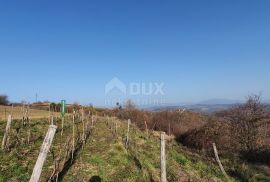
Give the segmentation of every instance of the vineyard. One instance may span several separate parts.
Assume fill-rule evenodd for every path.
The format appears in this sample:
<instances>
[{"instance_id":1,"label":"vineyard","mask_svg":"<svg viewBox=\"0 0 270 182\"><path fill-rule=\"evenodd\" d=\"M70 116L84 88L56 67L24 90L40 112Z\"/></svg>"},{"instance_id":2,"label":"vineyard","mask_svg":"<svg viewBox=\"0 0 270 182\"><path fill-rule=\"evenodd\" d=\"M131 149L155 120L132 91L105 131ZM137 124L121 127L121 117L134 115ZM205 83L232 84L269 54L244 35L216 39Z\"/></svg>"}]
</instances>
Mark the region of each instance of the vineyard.
<instances>
[{"instance_id":1,"label":"vineyard","mask_svg":"<svg viewBox=\"0 0 270 182\"><path fill-rule=\"evenodd\" d=\"M132 123L112 117L92 115L94 114L79 110L68 116L66 116L63 121L60 117L37 119L26 118L22 119L12 119L10 127L8 132L6 131L7 121L3 119L0 123L0 138L4 140L4 135L8 134L6 141L0 153L0 181L29 181L33 172L44 139L49 127L56 126L56 132L41 172L40 181L160 181L160 136L159 132L151 131L144 132L140 130ZM166 147L166 165L167 181L225 181L226 179L220 171L214 160L206 160L186 150L170 138L169 136L165 135Z\"/></svg>"}]
</instances>

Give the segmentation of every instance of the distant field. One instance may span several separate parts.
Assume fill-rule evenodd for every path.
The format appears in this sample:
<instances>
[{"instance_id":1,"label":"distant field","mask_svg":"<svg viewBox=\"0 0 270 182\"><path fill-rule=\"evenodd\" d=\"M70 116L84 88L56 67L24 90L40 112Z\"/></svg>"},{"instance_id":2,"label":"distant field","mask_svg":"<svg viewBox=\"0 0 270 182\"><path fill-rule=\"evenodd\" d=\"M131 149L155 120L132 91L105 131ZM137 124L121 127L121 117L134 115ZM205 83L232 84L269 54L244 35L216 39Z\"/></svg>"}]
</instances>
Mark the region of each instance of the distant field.
<instances>
[{"instance_id":1,"label":"distant field","mask_svg":"<svg viewBox=\"0 0 270 182\"><path fill-rule=\"evenodd\" d=\"M13 112L11 106L0 106L0 119L2 120L6 118L8 114L12 112L14 114L12 114L14 119L21 119L22 117L22 107L13 107ZM31 119L33 119L49 117L49 111L34 109L30 109L30 111L29 115ZM59 113L55 112L52 112L50 113L55 115L53 116L59 116Z\"/></svg>"}]
</instances>

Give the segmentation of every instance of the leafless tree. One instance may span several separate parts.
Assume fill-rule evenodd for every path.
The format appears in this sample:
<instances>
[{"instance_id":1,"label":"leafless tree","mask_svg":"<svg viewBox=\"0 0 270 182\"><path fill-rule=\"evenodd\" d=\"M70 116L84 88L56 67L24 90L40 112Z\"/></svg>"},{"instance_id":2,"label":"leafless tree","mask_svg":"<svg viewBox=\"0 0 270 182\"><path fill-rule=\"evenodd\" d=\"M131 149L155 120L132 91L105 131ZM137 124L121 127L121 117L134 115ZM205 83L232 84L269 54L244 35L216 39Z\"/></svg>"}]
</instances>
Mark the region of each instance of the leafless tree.
<instances>
[{"instance_id":1,"label":"leafless tree","mask_svg":"<svg viewBox=\"0 0 270 182\"><path fill-rule=\"evenodd\" d=\"M132 110L137 108L136 107L135 103L131 100L129 100L131 99L127 100L125 104L125 108L128 110Z\"/></svg>"},{"instance_id":2,"label":"leafless tree","mask_svg":"<svg viewBox=\"0 0 270 182\"><path fill-rule=\"evenodd\" d=\"M261 103L261 97L257 95L252 95L248 96L247 101L244 105L241 105L231 110L229 117L228 117L233 127L233 133L232 134L239 145L240 149L244 151L253 151L259 148L263 143L263 138L264 138L262 130L266 127L269 121L269 113L268 113L265 105Z\"/></svg>"},{"instance_id":3,"label":"leafless tree","mask_svg":"<svg viewBox=\"0 0 270 182\"><path fill-rule=\"evenodd\" d=\"M8 97L7 95L0 95L0 105L8 105L9 104Z\"/></svg>"}]
</instances>

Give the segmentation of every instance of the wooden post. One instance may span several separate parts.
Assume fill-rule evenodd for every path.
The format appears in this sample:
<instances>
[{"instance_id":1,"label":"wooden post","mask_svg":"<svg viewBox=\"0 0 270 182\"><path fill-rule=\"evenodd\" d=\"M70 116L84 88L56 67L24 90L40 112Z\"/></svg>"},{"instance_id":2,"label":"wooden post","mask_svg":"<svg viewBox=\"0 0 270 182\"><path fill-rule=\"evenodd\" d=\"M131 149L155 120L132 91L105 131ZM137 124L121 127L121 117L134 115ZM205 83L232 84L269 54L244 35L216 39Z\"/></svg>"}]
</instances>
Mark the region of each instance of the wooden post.
<instances>
[{"instance_id":1,"label":"wooden post","mask_svg":"<svg viewBox=\"0 0 270 182\"><path fill-rule=\"evenodd\" d=\"M92 120L91 127L95 126L94 125L94 117L92 113Z\"/></svg>"},{"instance_id":2,"label":"wooden post","mask_svg":"<svg viewBox=\"0 0 270 182\"><path fill-rule=\"evenodd\" d=\"M29 109L30 111L29 104L28 102L26 113L26 120L29 126L29 111L30 113Z\"/></svg>"},{"instance_id":3,"label":"wooden post","mask_svg":"<svg viewBox=\"0 0 270 182\"><path fill-rule=\"evenodd\" d=\"M22 124L25 124L23 123L24 121L24 103L21 108L22 114Z\"/></svg>"},{"instance_id":4,"label":"wooden post","mask_svg":"<svg viewBox=\"0 0 270 182\"><path fill-rule=\"evenodd\" d=\"M11 114L12 117L13 115L13 111L14 107L12 103Z\"/></svg>"},{"instance_id":5,"label":"wooden post","mask_svg":"<svg viewBox=\"0 0 270 182\"><path fill-rule=\"evenodd\" d=\"M63 135L64 123L64 116L62 116L62 123L61 136Z\"/></svg>"},{"instance_id":6,"label":"wooden post","mask_svg":"<svg viewBox=\"0 0 270 182\"><path fill-rule=\"evenodd\" d=\"M117 134L117 130L118 124L117 126L117 121L115 121L115 134Z\"/></svg>"},{"instance_id":7,"label":"wooden post","mask_svg":"<svg viewBox=\"0 0 270 182\"><path fill-rule=\"evenodd\" d=\"M51 119L51 125L54 125L54 116L52 114Z\"/></svg>"},{"instance_id":8,"label":"wooden post","mask_svg":"<svg viewBox=\"0 0 270 182\"><path fill-rule=\"evenodd\" d=\"M28 139L27 140L28 144L30 144L31 134L31 129L30 122L29 120L28 129Z\"/></svg>"},{"instance_id":9,"label":"wooden post","mask_svg":"<svg viewBox=\"0 0 270 182\"><path fill-rule=\"evenodd\" d=\"M167 181L166 176L166 163L165 148L165 132L161 132L161 136L160 134L161 138L160 151L160 157L161 173L161 182L165 182Z\"/></svg>"},{"instance_id":10,"label":"wooden post","mask_svg":"<svg viewBox=\"0 0 270 182\"><path fill-rule=\"evenodd\" d=\"M90 120L91 112L89 109L88 114L88 120Z\"/></svg>"},{"instance_id":11,"label":"wooden post","mask_svg":"<svg viewBox=\"0 0 270 182\"><path fill-rule=\"evenodd\" d=\"M6 107L5 110L5 121L7 119L6 114Z\"/></svg>"},{"instance_id":12,"label":"wooden post","mask_svg":"<svg viewBox=\"0 0 270 182\"><path fill-rule=\"evenodd\" d=\"M85 127L84 114L84 110L82 107L81 116L82 114L81 118L83 126L83 132L82 136L83 140L83 144L85 144L85 139L86 139L85 135L86 137L85 132Z\"/></svg>"},{"instance_id":13,"label":"wooden post","mask_svg":"<svg viewBox=\"0 0 270 182\"><path fill-rule=\"evenodd\" d=\"M215 157L221 171L226 178L228 178L228 176L224 169L222 164L219 158L218 153L216 146L216 144L214 143L212 144L213 146Z\"/></svg>"},{"instance_id":14,"label":"wooden post","mask_svg":"<svg viewBox=\"0 0 270 182\"><path fill-rule=\"evenodd\" d=\"M56 132L57 126L53 125L50 125L45 138L41 147L39 155L34 168L32 174L30 181L31 182L38 182L40 177L43 165L45 161L51 145L55 134Z\"/></svg>"},{"instance_id":15,"label":"wooden post","mask_svg":"<svg viewBox=\"0 0 270 182\"><path fill-rule=\"evenodd\" d=\"M169 132L169 136L171 136L171 124L169 120L169 129L168 127Z\"/></svg>"},{"instance_id":16,"label":"wooden post","mask_svg":"<svg viewBox=\"0 0 270 182\"><path fill-rule=\"evenodd\" d=\"M109 116L107 116L106 124L108 128L109 125Z\"/></svg>"},{"instance_id":17,"label":"wooden post","mask_svg":"<svg viewBox=\"0 0 270 182\"><path fill-rule=\"evenodd\" d=\"M24 127L25 125L25 106L23 104L23 114L22 121Z\"/></svg>"},{"instance_id":18,"label":"wooden post","mask_svg":"<svg viewBox=\"0 0 270 182\"><path fill-rule=\"evenodd\" d=\"M28 110L27 114L28 124L28 140L27 141L29 145L30 143L31 136L31 132L30 119L29 114L30 110L29 107L29 103L28 106Z\"/></svg>"},{"instance_id":19,"label":"wooden post","mask_svg":"<svg viewBox=\"0 0 270 182\"><path fill-rule=\"evenodd\" d=\"M127 150L128 147L129 137L129 133L131 120L129 118L128 121L128 126L126 138L126 143L125 146Z\"/></svg>"},{"instance_id":20,"label":"wooden post","mask_svg":"<svg viewBox=\"0 0 270 182\"><path fill-rule=\"evenodd\" d=\"M88 129L90 125L89 126L90 118L90 111L88 111L87 118L86 126L87 130L88 130Z\"/></svg>"},{"instance_id":21,"label":"wooden post","mask_svg":"<svg viewBox=\"0 0 270 182\"><path fill-rule=\"evenodd\" d=\"M171 139L171 122L169 120L169 129L168 127L169 132L168 130L169 138L168 142L170 145Z\"/></svg>"},{"instance_id":22,"label":"wooden post","mask_svg":"<svg viewBox=\"0 0 270 182\"><path fill-rule=\"evenodd\" d=\"M49 118L48 123L50 124L51 117L50 104L49 102Z\"/></svg>"},{"instance_id":23,"label":"wooden post","mask_svg":"<svg viewBox=\"0 0 270 182\"><path fill-rule=\"evenodd\" d=\"M9 130L10 132L12 118L10 114L8 117L8 119L5 131L2 143L2 149L3 151L6 147L7 140L8 138Z\"/></svg>"},{"instance_id":24,"label":"wooden post","mask_svg":"<svg viewBox=\"0 0 270 182\"><path fill-rule=\"evenodd\" d=\"M148 122L144 121L145 125L145 128L147 136L148 138L148 130L147 123Z\"/></svg>"},{"instance_id":25,"label":"wooden post","mask_svg":"<svg viewBox=\"0 0 270 182\"><path fill-rule=\"evenodd\" d=\"M72 161L74 157L75 145L75 112L73 109L73 128L72 143Z\"/></svg>"}]
</instances>

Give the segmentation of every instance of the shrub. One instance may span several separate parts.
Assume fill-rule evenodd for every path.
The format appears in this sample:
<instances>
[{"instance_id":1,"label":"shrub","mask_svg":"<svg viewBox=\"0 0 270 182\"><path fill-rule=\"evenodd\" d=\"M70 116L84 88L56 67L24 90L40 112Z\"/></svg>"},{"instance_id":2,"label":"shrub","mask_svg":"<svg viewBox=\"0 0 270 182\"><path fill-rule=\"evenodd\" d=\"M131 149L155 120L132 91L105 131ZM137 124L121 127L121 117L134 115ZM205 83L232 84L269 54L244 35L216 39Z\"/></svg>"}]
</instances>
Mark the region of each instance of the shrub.
<instances>
[{"instance_id":1,"label":"shrub","mask_svg":"<svg viewBox=\"0 0 270 182\"><path fill-rule=\"evenodd\" d=\"M8 97L7 95L0 95L0 105L8 105L9 104Z\"/></svg>"},{"instance_id":2,"label":"shrub","mask_svg":"<svg viewBox=\"0 0 270 182\"><path fill-rule=\"evenodd\" d=\"M212 153L212 144L214 141L217 145L220 153L231 155L240 155L244 159L253 162L260 162L270 164L269 152L269 146L270 142L269 137L269 120L270 122L269 112L266 107L260 101L260 96L249 96L246 103L235 107L226 111L220 112L218 113L207 121L206 125L198 129L192 130L179 137L178 140L187 146L192 148L209 151Z\"/></svg>"},{"instance_id":3,"label":"shrub","mask_svg":"<svg viewBox=\"0 0 270 182\"><path fill-rule=\"evenodd\" d=\"M201 114L188 111L184 111L186 112L176 110L172 111L165 111L153 112L141 110L137 109L134 104L130 101L128 101L124 109L114 109L115 114L118 118L128 120L126 119L131 119L131 122L143 130L146 129L145 123L147 124L147 130L163 131L167 133L167 134L171 134L177 136L181 135L188 131L193 129L202 127L206 123L204 118Z\"/></svg>"}]
</instances>

